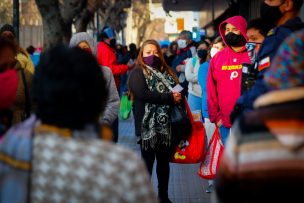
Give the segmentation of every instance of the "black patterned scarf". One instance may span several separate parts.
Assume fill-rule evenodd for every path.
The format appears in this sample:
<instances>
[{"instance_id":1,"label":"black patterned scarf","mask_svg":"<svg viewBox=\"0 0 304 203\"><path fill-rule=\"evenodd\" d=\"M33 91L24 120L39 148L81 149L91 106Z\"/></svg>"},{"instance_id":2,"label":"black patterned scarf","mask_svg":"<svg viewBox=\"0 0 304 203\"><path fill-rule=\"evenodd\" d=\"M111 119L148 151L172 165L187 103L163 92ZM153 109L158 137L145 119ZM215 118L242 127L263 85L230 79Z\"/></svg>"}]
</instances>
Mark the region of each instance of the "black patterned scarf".
<instances>
[{"instance_id":1,"label":"black patterned scarf","mask_svg":"<svg viewBox=\"0 0 304 203\"><path fill-rule=\"evenodd\" d=\"M157 143L168 145L170 145L171 139L171 130L169 110L170 110L170 105L164 105L148 103L145 103L145 113L143 118L142 127L142 131L141 135L143 148L147 150L148 146L154 149ZM162 73L156 69L153 69L153 71L149 70L145 70L144 74L147 85L150 91L156 91L160 93L169 93L171 92L164 84L160 78L164 78L171 87L175 85L175 82L172 76L166 72Z\"/></svg>"}]
</instances>

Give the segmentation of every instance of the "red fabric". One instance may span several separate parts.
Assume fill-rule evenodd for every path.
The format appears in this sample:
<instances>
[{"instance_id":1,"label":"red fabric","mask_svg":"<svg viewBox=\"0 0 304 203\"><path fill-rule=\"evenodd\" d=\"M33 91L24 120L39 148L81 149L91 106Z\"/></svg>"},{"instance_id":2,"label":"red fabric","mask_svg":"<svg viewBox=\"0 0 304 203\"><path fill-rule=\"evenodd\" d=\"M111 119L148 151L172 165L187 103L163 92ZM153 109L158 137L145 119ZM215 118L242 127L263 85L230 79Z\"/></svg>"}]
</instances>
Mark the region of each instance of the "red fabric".
<instances>
[{"instance_id":1,"label":"red fabric","mask_svg":"<svg viewBox=\"0 0 304 203\"><path fill-rule=\"evenodd\" d=\"M226 44L226 48L215 55L210 62L207 79L207 98L208 112L210 121L217 123L221 118L225 127L231 128L230 115L236 102L240 95L241 89L242 63L251 63L248 53L245 47L239 52L234 51ZM220 33L225 43L226 43L224 38L225 32L225 25L228 23L232 24L240 30L243 36L247 39L246 32L246 23L245 19L239 16L235 16L224 21L220 26Z\"/></svg>"},{"instance_id":2,"label":"red fabric","mask_svg":"<svg viewBox=\"0 0 304 203\"><path fill-rule=\"evenodd\" d=\"M222 156L224 149L224 147L220 137L219 130L217 127L210 141L208 146L206 155L204 160L201 164L199 168L198 175L203 178L206 179L214 179L218 170Z\"/></svg>"},{"instance_id":3,"label":"red fabric","mask_svg":"<svg viewBox=\"0 0 304 203\"><path fill-rule=\"evenodd\" d=\"M247 28L247 23L245 19L241 16L235 16L230 18L229 18L222 22L219 27L220 34L225 44L227 45L226 41L225 40L225 27L227 23L231 24L237 28L245 38L247 42L248 40L248 38L246 34L247 33L246 26Z\"/></svg>"},{"instance_id":4,"label":"red fabric","mask_svg":"<svg viewBox=\"0 0 304 203\"><path fill-rule=\"evenodd\" d=\"M184 50L182 52L185 52L189 50L192 46L193 45L189 45L183 49L178 49L177 51L177 55L180 55L181 53L181 50Z\"/></svg>"},{"instance_id":5,"label":"red fabric","mask_svg":"<svg viewBox=\"0 0 304 203\"><path fill-rule=\"evenodd\" d=\"M202 122L193 120L193 117L188 104L187 100L185 98L185 102L187 111L187 115L188 115L192 125L192 132L188 139L186 140L182 140L176 149L171 160L171 162L175 163L188 164L198 163L201 162L204 156L205 148L205 130L203 125Z\"/></svg>"},{"instance_id":6,"label":"red fabric","mask_svg":"<svg viewBox=\"0 0 304 203\"><path fill-rule=\"evenodd\" d=\"M103 42L100 42L97 47L97 58L98 62L100 65L109 67L111 69L115 79L116 87L119 88L119 78L120 76L128 71L128 66L123 64L119 65L117 64L117 60L115 52L110 46Z\"/></svg>"},{"instance_id":7,"label":"red fabric","mask_svg":"<svg viewBox=\"0 0 304 203\"><path fill-rule=\"evenodd\" d=\"M0 73L0 110L5 109L10 107L14 101L16 97L16 93L18 85L18 76L16 70L12 69L10 69L2 73Z\"/></svg>"}]
</instances>

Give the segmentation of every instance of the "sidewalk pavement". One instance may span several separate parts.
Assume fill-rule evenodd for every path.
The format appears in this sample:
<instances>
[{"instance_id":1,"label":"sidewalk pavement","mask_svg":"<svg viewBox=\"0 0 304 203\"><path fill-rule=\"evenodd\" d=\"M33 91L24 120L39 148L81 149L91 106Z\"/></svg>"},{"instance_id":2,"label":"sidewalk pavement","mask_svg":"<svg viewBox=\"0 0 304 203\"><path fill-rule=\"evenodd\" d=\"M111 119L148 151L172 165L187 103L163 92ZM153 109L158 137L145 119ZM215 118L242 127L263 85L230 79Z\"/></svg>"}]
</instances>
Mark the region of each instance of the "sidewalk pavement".
<instances>
[{"instance_id":1,"label":"sidewalk pavement","mask_svg":"<svg viewBox=\"0 0 304 203\"><path fill-rule=\"evenodd\" d=\"M171 162L170 167L169 193L169 197L173 203L209 203L211 195L204 192L208 186L207 181L200 178L197 174L199 164L172 164ZM138 144L136 144L136 139L134 131L134 122L132 114L128 120L119 120L119 138L118 143L131 149L140 155L140 149ZM152 182L154 189L157 195L157 179L154 166L152 177Z\"/></svg>"}]
</instances>

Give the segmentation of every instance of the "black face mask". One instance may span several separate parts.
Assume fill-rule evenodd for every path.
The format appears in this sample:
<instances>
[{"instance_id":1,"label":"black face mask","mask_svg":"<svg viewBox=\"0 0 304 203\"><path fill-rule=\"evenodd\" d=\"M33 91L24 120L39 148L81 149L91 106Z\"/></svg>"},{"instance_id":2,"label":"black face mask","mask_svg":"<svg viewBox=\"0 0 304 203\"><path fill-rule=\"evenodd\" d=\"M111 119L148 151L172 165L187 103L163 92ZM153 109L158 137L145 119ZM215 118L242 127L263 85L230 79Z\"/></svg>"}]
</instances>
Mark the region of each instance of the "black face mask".
<instances>
[{"instance_id":1,"label":"black face mask","mask_svg":"<svg viewBox=\"0 0 304 203\"><path fill-rule=\"evenodd\" d=\"M232 32L229 32L229 33L225 35L225 39L228 45L232 46L233 47L240 47L245 45L246 44L246 40L243 35L238 35Z\"/></svg>"},{"instance_id":2,"label":"black face mask","mask_svg":"<svg viewBox=\"0 0 304 203\"><path fill-rule=\"evenodd\" d=\"M113 48L117 47L116 46L116 39L114 38L110 40L110 46Z\"/></svg>"},{"instance_id":3,"label":"black face mask","mask_svg":"<svg viewBox=\"0 0 304 203\"><path fill-rule=\"evenodd\" d=\"M203 49L197 51L197 53L198 57L202 60L200 61L205 61L207 57L207 52L208 54L207 50L201 50Z\"/></svg>"},{"instance_id":4,"label":"black face mask","mask_svg":"<svg viewBox=\"0 0 304 203\"><path fill-rule=\"evenodd\" d=\"M286 3L284 2L277 6L270 6L268 5L264 2L262 2L260 8L260 14L261 18L271 24L276 24L278 21L283 15L280 10L279 8L282 4Z\"/></svg>"}]
</instances>

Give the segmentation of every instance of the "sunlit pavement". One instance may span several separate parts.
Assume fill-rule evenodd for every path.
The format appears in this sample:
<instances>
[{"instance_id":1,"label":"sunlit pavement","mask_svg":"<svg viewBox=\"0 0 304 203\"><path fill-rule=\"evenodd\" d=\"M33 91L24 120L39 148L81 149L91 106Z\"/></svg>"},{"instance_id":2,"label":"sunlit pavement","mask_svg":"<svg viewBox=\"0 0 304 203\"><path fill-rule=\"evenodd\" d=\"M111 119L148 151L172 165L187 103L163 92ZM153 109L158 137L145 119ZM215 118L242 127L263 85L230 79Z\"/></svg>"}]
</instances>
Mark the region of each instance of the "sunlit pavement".
<instances>
[{"instance_id":1,"label":"sunlit pavement","mask_svg":"<svg viewBox=\"0 0 304 203\"><path fill-rule=\"evenodd\" d=\"M187 165L179 164L170 164L170 170L169 193L169 197L173 203L210 203L210 194L205 193L205 189L206 189L208 185L207 181L200 178L197 174L199 164L185 164ZM135 151L140 156L140 150L138 144L136 144L136 139L134 131L134 121L131 114L131 117L127 120L119 120L119 141L118 143L131 149ZM157 193L157 179L156 174L154 169L152 177L152 181L155 192Z\"/></svg>"}]
</instances>

